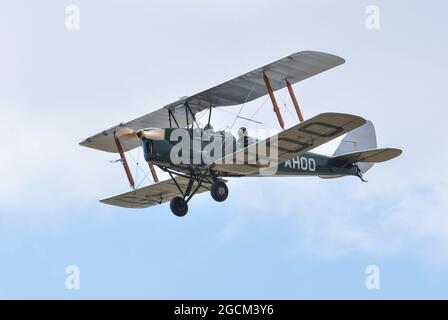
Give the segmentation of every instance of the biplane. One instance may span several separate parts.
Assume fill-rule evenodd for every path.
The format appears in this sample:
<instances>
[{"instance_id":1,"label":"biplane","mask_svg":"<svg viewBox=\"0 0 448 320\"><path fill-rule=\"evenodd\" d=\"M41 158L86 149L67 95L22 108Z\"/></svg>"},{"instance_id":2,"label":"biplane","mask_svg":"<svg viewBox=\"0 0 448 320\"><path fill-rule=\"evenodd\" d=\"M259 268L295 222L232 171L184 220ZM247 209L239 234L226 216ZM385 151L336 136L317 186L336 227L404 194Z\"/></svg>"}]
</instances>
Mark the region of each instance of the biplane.
<instances>
[{"instance_id":1,"label":"biplane","mask_svg":"<svg viewBox=\"0 0 448 320\"><path fill-rule=\"evenodd\" d=\"M320 114L309 119L304 119L293 88L294 84L344 63L344 59L334 55L312 51L301 51L194 95L182 98L146 115L103 131L82 141L79 145L111 153L118 153L132 191L101 200L105 204L128 208L144 208L170 201L170 207L175 216L184 216L188 210L188 204L195 194L210 192L213 199L219 202L225 201L229 193L227 185L228 178L236 177L299 176L316 176L322 178L335 178L354 175L364 181L363 174L376 163L387 161L400 155L403 151L393 148L377 148L376 136L373 124L359 116L333 112ZM213 130L211 121L214 109L244 104L264 96L269 96L281 130L267 138L261 139L252 138L245 127L239 129L236 137L230 132ZM151 185L136 189L125 153L136 148L141 148L154 181ZM296 125L286 129L274 92L287 88L299 121ZM311 152L314 148L346 134L332 156L327 156ZM199 126L196 116L200 113L208 113L207 125ZM159 182L155 166L167 173L170 178Z\"/></svg>"}]
</instances>

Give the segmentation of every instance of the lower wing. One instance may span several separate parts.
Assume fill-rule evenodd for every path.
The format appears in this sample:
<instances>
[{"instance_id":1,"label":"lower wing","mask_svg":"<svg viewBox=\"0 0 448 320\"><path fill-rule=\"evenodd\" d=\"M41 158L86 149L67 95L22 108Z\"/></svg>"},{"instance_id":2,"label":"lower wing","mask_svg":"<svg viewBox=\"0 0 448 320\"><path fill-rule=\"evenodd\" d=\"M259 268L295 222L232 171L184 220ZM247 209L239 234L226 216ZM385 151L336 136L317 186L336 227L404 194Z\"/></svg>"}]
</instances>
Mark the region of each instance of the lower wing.
<instances>
[{"instance_id":1,"label":"lower wing","mask_svg":"<svg viewBox=\"0 0 448 320\"><path fill-rule=\"evenodd\" d=\"M176 182L171 179L159 182L152 185L148 186L128 192L108 198L100 200L100 202L111 205L127 208L145 208L166 202L172 199L173 197L182 195L178 187L186 190L189 180L188 178L180 177L175 177ZM210 183L204 181L196 193L208 192ZM193 185L193 190L197 189L198 183L195 181ZM176 186L177 181L178 186Z\"/></svg>"}]
</instances>

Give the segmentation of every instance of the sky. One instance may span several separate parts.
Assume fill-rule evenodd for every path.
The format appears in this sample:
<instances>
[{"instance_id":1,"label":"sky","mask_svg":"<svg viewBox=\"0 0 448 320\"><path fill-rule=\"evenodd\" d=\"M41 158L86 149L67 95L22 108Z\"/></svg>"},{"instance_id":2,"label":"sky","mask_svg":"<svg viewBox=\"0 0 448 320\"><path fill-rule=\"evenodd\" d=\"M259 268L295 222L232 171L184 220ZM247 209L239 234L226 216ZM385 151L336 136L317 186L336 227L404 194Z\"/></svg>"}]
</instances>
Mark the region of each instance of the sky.
<instances>
[{"instance_id":1,"label":"sky","mask_svg":"<svg viewBox=\"0 0 448 320\"><path fill-rule=\"evenodd\" d=\"M447 4L441 1L323 1L213 0L179 1L74 1L38 1L0 1L0 131L2 153L0 167L0 299L426 299L448 299L448 174L443 165L448 159L447 145L444 140L446 109ZM214 202L208 194L200 194L190 202L188 215L183 218L174 217L167 204L142 210L123 209L100 204L99 199L130 190L121 166L109 162L117 156L78 146L79 141L104 129L155 110L183 96L191 95L300 50L314 50L336 54L346 59L346 64L294 85L305 119L326 111L352 113L374 121L379 147L397 147L404 150L402 157L376 166L366 174L367 184L354 177L331 180L291 177L233 179L228 183L230 195L224 203ZM297 123L290 102L280 90L277 95L287 128ZM268 102L254 118L268 128L279 127ZM232 114L215 112L215 127L224 128L234 120ZM75 266L79 272L78 287L67 286L67 266ZM376 266L377 288L366 286L368 266ZM263 98L243 107L242 116L251 116L263 102ZM338 140L318 149L330 155L337 145ZM79 10L79 28L73 28L72 8ZM372 25L372 4L377 21ZM136 149L131 156L142 159ZM227 109L238 113L239 107Z\"/></svg>"}]
</instances>

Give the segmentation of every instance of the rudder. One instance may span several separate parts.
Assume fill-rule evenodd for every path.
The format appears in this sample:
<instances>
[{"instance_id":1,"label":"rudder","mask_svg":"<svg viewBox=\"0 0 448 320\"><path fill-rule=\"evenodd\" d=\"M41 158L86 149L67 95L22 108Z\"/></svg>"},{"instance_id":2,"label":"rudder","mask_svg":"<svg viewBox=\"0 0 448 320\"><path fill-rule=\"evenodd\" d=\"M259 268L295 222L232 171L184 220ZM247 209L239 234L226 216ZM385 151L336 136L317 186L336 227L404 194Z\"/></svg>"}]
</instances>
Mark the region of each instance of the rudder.
<instances>
[{"instance_id":1,"label":"rudder","mask_svg":"<svg viewBox=\"0 0 448 320\"><path fill-rule=\"evenodd\" d=\"M371 121L367 121L364 125L348 133L343 139L334 153L333 157L343 154L359 151L369 150L378 148L377 147L376 132L373 124ZM373 167L374 163L358 163L358 166L362 173L366 172Z\"/></svg>"}]
</instances>

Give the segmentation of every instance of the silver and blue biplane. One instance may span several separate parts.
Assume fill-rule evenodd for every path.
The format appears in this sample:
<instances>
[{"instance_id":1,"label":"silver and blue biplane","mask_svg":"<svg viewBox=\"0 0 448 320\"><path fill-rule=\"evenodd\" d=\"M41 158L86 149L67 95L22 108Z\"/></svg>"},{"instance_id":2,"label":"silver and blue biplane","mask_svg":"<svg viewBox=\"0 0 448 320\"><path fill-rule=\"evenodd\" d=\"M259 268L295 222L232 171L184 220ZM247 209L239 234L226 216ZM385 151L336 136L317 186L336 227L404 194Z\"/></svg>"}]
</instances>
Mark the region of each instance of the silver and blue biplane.
<instances>
[{"instance_id":1,"label":"silver and blue biplane","mask_svg":"<svg viewBox=\"0 0 448 320\"><path fill-rule=\"evenodd\" d=\"M302 176L317 176L321 178L335 178L354 175L364 181L363 174L376 163L387 161L400 155L403 151L393 148L377 148L376 136L373 124L359 116L333 112L320 114L308 120L304 120L292 86L296 83L345 63L344 59L327 53L308 51L301 51L197 94L183 98L137 119L114 126L82 141L79 145L111 153L118 153L132 190L100 201L104 203L127 208L144 208L170 201L171 210L177 217L187 214L189 201L198 193L209 192L214 200L222 203L228 196L227 178L233 177ZM269 94L277 120L282 130L266 139L251 138L246 128L239 128L236 138L230 132L212 130L211 121L214 108L241 105L259 98ZM154 181L152 185L137 189L124 153L138 147L142 149ZM287 88L299 120L298 124L286 129L274 92ZM315 148L342 135L346 135L331 157L311 152ZM204 126L199 126L195 115L208 111L208 123ZM155 167L167 173L171 179L159 181Z\"/></svg>"}]
</instances>

